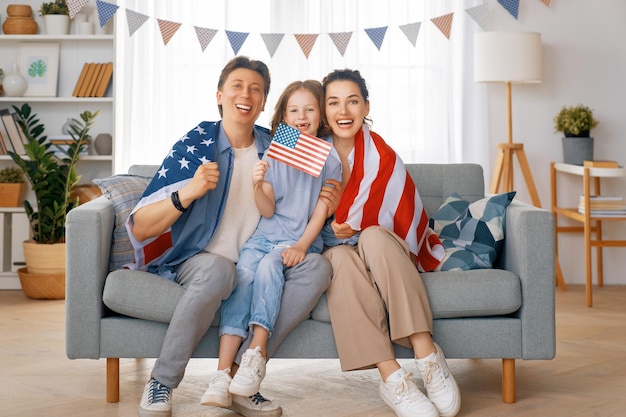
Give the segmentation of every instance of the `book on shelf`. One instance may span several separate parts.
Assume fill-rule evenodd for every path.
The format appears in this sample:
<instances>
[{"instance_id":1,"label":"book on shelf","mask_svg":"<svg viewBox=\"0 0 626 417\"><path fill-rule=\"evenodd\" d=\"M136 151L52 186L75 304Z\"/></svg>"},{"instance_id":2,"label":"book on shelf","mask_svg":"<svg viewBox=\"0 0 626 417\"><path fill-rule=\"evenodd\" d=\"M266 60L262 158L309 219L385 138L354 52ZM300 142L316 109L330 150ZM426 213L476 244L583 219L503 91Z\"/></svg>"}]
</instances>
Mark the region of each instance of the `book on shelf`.
<instances>
[{"instance_id":1,"label":"book on shelf","mask_svg":"<svg viewBox=\"0 0 626 417\"><path fill-rule=\"evenodd\" d=\"M8 132L7 132L1 119L0 117L0 139L1 145L0 145L3 149L3 154L8 154L9 151L13 151L13 149L8 136Z\"/></svg>"},{"instance_id":2,"label":"book on shelf","mask_svg":"<svg viewBox=\"0 0 626 417\"><path fill-rule=\"evenodd\" d=\"M86 97L94 97L95 95L95 91L99 82L102 73L103 65L105 64L100 63L96 63L95 66L95 71L85 94Z\"/></svg>"},{"instance_id":3,"label":"book on shelf","mask_svg":"<svg viewBox=\"0 0 626 417\"><path fill-rule=\"evenodd\" d=\"M613 160L585 160L583 161L583 165L584 167L595 168L618 168L619 166L618 162Z\"/></svg>"},{"instance_id":4,"label":"book on shelf","mask_svg":"<svg viewBox=\"0 0 626 417\"><path fill-rule=\"evenodd\" d=\"M103 63L103 68L100 75L95 91L95 97L104 97L105 94L112 78L113 68L113 62Z\"/></svg>"},{"instance_id":5,"label":"book on shelf","mask_svg":"<svg viewBox=\"0 0 626 417\"><path fill-rule=\"evenodd\" d=\"M626 202L623 196L619 196L598 195L589 197L589 207L591 215L597 215L601 216L608 215L617 215L619 216L626 215ZM585 213L585 199L582 194L579 199L578 211L583 214Z\"/></svg>"},{"instance_id":6,"label":"book on shelf","mask_svg":"<svg viewBox=\"0 0 626 417\"><path fill-rule=\"evenodd\" d=\"M87 97L86 93L88 89L88 88L91 84L95 71L96 67L96 63L87 63L87 72L78 92L78 97Z\"/></svg>"},{"instance_id":7,"label":"book on shelf","mask_svg":"<svg viewBox=\"0 0 626 417\"><path fill-rule=\"evenodd\" d=\"M79 92L87 74L89 65L90 64L86 63L83 66L75 87L73 91L72 96L77 97L79 96Z\"/></svg>"},{"instance_id":8,"label":"book on shelf","mask_svg":"<svg viewBox=\"0 0 626 417\"><path fill-rule=\"evenodd\" d=\"M1 118L9 140L12 146L14 152L22 155L26 153L22 139L23 132L21 133L13 114L7 109L0 109L0 118Z\"/></svg>"}]
</instances>

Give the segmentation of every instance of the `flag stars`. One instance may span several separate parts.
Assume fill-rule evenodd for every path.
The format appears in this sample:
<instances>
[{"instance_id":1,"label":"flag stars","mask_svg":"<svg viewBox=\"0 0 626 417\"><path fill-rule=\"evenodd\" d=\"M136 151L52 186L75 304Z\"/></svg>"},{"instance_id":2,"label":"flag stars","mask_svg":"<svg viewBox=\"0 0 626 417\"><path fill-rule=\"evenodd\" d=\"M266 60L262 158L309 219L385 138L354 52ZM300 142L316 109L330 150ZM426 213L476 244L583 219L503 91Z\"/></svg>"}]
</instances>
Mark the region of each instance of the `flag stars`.
<instances>
[{"instance_id":1,"label":"flag stars","mask_svg":"<svg viewBox=\"0 0 626 417\"><path fill-rule=\"evenodd\" d=\"M179 139L181 140L179 141L184 142L186 140L190 139L188 135L185 135Z\"/></svg>"},{"instance_id":2,"label":"flag stars","mask_svg":"<svg viewBox=\"0 0 626 417\"><path fill-rule=\"evenodd\" d=\"M203 165L204 164L212 161L204 156L200 157L199 159Z\"/></svg>"},{"instance_id":3,"label":"flag stars","mask_svg":"<svg viewBox=\"0 0 626 417\"><path fill-rule=\"evenodd\" d=\"M183 157L178 161L180 165L180 169L187 168L185 169L189 169L189 165L190 161L186 160L185 157Z\"/></svg>"},{"instance_id":4,"label":"flag stars","mask_svg":"<svg viewBox=\"0 0 626 417\"><path fill-rule=\"evenodd\" d=\"M213 138L209 138L211 139L206 139L201 141L200 143L208 147L215 142Z\"/></svg>"},{"instance_id":5,"label":"flag stars","mask_svg":"<svg viewBox=\"0 0 626 417\"><path fill-rule=\"evenodd\" d=\"M166 158L173 158L175 153L176 153L175 149L171 149L168 154Z\"/></svg>"},{"instance_id":6,"label":"flag stars","mask_svg":"<svg viewBox=\"0 0 626 417\"><path fill-rule=\"evenodd\" d=\"M167 178L167 176L166 174L169 169L162 166L160 170L158 171L159 177L160 178Z\"/></svg>"},{"instance_id":7,"label":"flag stars","mask_svg":"<svg viewBox=\"0 0 626 417\"><path fill-rule=\"evenodd\" d=\"M187 148L187 153L191 153L192 155L196 150L197 152L197 149L195 145L188 145Z\"/></svg>"},{"instance_id":8,"label":"flag stars","mask_svg":"<svg viewBox=\"0 0 626 417\"><path fill-rule=\"evenodd\" d=\"M200 126L197 126L194 130L198 132L200 136L201 135L204 135L206 133L205 129Z\"/></svg>"}]
</instances>

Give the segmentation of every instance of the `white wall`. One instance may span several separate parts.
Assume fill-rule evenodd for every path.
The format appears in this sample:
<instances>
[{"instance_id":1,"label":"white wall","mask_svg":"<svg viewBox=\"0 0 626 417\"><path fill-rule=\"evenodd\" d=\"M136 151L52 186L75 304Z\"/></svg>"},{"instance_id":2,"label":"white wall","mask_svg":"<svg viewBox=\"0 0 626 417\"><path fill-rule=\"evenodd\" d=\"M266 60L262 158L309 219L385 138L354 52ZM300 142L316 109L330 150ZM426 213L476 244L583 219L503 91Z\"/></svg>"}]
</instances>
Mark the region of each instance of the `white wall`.
<instances>
[{"instance_id":1,"label":"white wall","mask_svg":"<svg viewBox=\"0 0 626 417\"><path fill-rule=\"evenodd\" d=\"M496 2L492 2L486 30L525 31L542 33L544 78L542 84L512 85L513 127L514 142L523 142L543 208L551 209L550 161L562 161L561 134L554 132L552 119L563 105L584 104L592 108L599 124L590 134L595 138L594 159L613 159L626 167L626 46L624 42L626 38L626 2L622 0L552 0L548 8L538 0L521 0L518 21ZM560 263L567 283L584 283L585 276L584 251L581 234L562 234L559 240ZM493 151L490 163L494 163L497 143L506 141L506 113L504 84L488 84L489 138ZM604 248L604 284L626 284L626 248ZM559 180L559 204L574 207L582 190L582 180L577 177L560 175ZM626 178L604 180L601 193L626 196ZM626 239L626 222L605 222L604 237L611 239ZM518 191L517 199L531 201L518 168L515 173L515 185ZM560 217L559 225L573 224ZM486 174L490 176L492 171L488 168Z\"/></svg>"}]
</instances>

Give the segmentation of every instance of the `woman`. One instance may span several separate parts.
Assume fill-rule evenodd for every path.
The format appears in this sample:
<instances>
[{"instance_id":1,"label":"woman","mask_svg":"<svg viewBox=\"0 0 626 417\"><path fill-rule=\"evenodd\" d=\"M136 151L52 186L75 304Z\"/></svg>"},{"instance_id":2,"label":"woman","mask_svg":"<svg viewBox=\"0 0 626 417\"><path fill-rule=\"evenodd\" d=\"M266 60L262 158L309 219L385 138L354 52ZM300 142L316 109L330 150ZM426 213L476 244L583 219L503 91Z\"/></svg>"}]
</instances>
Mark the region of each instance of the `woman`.
<instances>
[{"instance_id":1,"label":"woman","mask_svg":"<svg viewBox=\"0 0 626 417\"><path fill-rule=\"evenodd\" d=\"M345 69L331 72L324 79L326 117L332 132L332 142L341 159L343 193L334 220L324 228L325 245L330 247L323 253L332 263L334 274L327 294L330 314L342 369L346 371L377 367L381 376L379 394L398 416L453 417L460 410L460 396L457 384L450 373L442 351L432 340L432 316L426 290L418 270L427 271L437 266L443 254L443 249L437 237L427 225L427 219L417 191L401 160L389 146L365 124L369 111L368 91L364 80L358 71ZM418 389L415 382L396 360L393 349L393 342L414 350L417 367L422 374L427 396Z\"/></svg>"}]
</instances>

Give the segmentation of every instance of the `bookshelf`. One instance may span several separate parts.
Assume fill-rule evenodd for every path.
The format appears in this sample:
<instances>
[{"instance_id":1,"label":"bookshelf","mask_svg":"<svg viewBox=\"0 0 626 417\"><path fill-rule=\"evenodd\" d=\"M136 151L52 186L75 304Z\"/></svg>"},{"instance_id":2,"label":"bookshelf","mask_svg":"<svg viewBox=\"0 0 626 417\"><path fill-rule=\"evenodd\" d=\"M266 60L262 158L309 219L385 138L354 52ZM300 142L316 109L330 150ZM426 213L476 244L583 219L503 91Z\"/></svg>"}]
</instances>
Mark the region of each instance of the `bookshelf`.
<instances>
[{"instance_id":1,"label":"bookshelf","mask_svg":"<svg viewBox=\"0 0 626 417\"><path fill-rule=\"evenodd\" d=\"M12 106L20 106L24 103L29 103L33 111L45 126L45 135L50 136L60 135L62 127L68 118L79 118L79 114L86 110L94 112L100 110L98 118L90 133L92 138L88 154L81 157L77 169L81 177L80 184L90 184L93 179L110 176L113 172L115 148L111 155L98 155L95 149L93 139L101 133L115 134L115 100L114 93L115 71L112 71L111 79L104 90L100 90L100 96L76 97L73 93L82 71L86 63L112 63L115 67L115 40L113 34L86 35L82 34L54 35L41 34L45 26L37 11L42 1L26 0L21 3L30 4L33 10L33 15L39 26L39 33L30 35L17 35L0 33L0 65L6 76L11 70L13 63L18 61L18 51L21 44L59 43L59 63L56 96L0 97L0 109L8 109L12 111ZM18 239L24 240L28 238L28 227L23 210L16 213L7 212L8 208L0 208L0 216L4 219L0 233L3 237L1 254L0 289L5 289L19 287L19 281L12 265L23 258L21 243L8 245L16 235ZM2 23L6 17L6 6L15 2L10 0L0 0L0 19ZM0 168L13 165L11 158L7 155L0 155ZM91 13L96 2L91 0L83 10L87 13ZM32 202L34 197L30 189L26 198Z\"/></svg>"}]
</instances>

